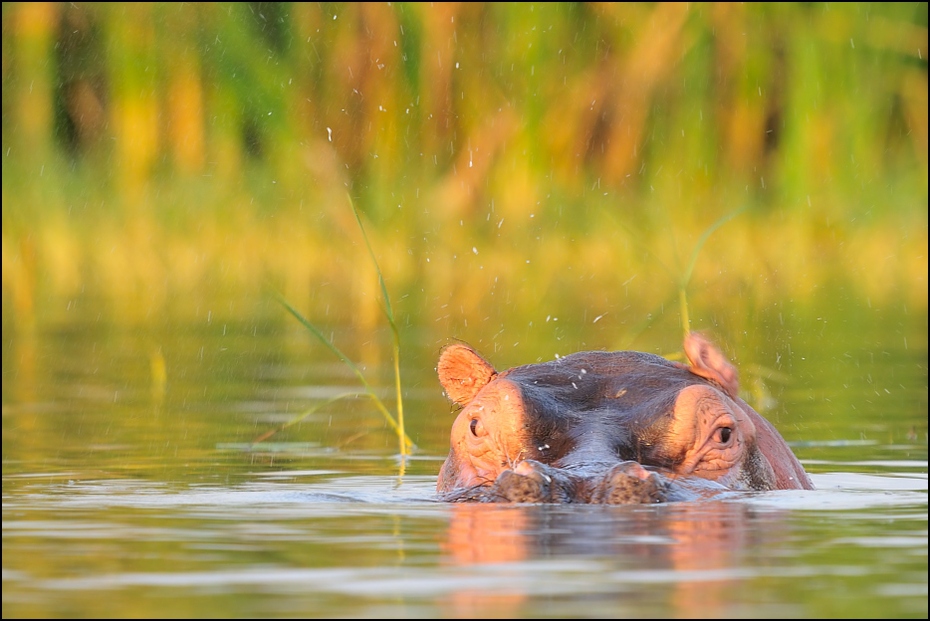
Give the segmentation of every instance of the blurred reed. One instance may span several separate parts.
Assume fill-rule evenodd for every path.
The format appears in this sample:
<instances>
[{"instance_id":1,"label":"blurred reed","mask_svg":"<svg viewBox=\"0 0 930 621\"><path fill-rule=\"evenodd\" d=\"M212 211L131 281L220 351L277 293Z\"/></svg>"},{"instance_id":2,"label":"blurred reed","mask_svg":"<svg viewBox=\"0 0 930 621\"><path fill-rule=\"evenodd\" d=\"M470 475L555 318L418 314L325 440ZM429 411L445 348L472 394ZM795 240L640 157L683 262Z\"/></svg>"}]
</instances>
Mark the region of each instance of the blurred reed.
<instances>
[{"instance_id":1,"label":"blurred reed","mask_svg":"<svg viewBox=\"0 0 930 621\"><path fill-rule=\"evenodd\" d=\"M144 321L165 312L184 313L212 295L259 296L269 281L318 325L330 319L374 331L380 322L379 285L344 197L347 190L361 210L381 267L398 301L398 323L424 323L441 332L458 333L470 321L501 325L506 315L542 322L553 316L590 319L634 305L636 309L674 308L685 272L692 307L813 297L836 280L877 305L897 301L927 312L927 4L521 3L3 3L2 283L5 325L24 326L61 301L93 292L116 321ZM745 210L711 238L690 266L688 254L712 224L737 209Z\"/></svg>"}]
</instances>

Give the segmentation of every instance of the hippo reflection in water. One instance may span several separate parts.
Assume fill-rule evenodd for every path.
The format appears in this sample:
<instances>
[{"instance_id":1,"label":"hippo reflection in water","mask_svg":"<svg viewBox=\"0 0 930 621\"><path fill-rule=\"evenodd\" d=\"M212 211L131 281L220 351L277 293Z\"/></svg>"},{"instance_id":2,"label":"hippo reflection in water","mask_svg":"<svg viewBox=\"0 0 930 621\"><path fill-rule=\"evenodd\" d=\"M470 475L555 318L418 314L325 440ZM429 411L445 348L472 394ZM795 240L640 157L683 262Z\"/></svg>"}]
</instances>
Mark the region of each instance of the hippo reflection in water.
<instances>
[{"instance_id":1,"label":"hippo reflection in water","mask_svg":"<svg viewBox=\"0 0 930 621\"><path fill-rule=\"evenodd\" d=\"M516 367L500 373L470 346L456 343L443 349L436 369L447 396L462 408L452 427L450 452L440 471L436 489L445 501L594 503L609 504L646 503L693 499L733 490L813 489L812 482L777 430L738 396L737 370L709 340L694 332L685 338L684 349L690 364L673 362L659 356L640 352L580 352L548 362Z\"/></svg>"}]
</instances>

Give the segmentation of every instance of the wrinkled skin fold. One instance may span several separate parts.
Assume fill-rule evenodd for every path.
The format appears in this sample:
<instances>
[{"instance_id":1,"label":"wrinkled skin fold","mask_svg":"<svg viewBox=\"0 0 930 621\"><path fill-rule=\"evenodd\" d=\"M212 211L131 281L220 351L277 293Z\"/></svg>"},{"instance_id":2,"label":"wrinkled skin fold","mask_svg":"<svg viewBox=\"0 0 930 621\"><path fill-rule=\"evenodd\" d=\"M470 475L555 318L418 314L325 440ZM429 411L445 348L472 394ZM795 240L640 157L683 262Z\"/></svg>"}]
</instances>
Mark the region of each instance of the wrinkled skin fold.
<instances>
[{"instance_id":1,"label":"wrinkled skin fold","mask_svg":"<svg viewBox=\"0 0 930 621\"><path fill-rule=\"evenodd\" d=\"M702 335L691 332L683 345L690 364L674 363L658 356L637 352L581 352L549 362L520 366L500 373L470 346L457 343L443 349L436 369L447 397L462 408L452 426L450 452L440 471L436 487L442 500L457 502L503 502L633 504L695 499L733 490L813 489L810 479L777 430L739 397L738 372L715 346Z\"/></svg>"}]
</instances>

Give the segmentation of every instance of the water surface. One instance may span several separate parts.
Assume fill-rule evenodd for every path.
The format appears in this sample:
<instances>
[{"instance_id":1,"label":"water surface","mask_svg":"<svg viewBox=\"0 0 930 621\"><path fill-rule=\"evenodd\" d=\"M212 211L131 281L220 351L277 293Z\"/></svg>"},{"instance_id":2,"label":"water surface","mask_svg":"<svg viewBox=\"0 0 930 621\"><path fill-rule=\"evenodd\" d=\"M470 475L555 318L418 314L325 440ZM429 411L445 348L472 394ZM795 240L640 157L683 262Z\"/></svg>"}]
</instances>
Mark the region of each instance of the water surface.
<instances>
[{"instance_id":1,"label":"water surface","mask_svg":"<svg viewBox=\"0 0 930 621\"><path fill-rule=\"evenodd\" d=\"M215 313L207 320L157 329L120 328L87 316L30 332L3 329L3 617L475 617L927 617L927 444L926 323L889 322L870 331L850 330L859 340L802 329L793 343L792 383L777 391L769 412L812 475L817 490L730 495L712 501L645 506L525 506L449 505L436 502L433 491L452 419L432 370L438 342L428 339L412 347L404 368L408 430L419 448L402 470L396 440L367 400L347 400L321 409L254 448L250 440L336 394L358 388L354 376L287 320L231 321ZM388 359L362 362L378 388L390 385Z\"/></svg>"}]
</instances>

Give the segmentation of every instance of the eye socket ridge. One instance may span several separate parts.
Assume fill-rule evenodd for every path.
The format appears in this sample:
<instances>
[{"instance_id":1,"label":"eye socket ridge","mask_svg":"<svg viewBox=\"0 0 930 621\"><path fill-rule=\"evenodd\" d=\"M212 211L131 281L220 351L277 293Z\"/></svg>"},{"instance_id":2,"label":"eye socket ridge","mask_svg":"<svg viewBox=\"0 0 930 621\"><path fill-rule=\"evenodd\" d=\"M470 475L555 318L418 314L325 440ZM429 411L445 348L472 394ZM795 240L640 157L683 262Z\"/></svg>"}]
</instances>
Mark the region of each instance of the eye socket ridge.
<instances>
[{"instance_id":1,"label":"eye socket ridge","mask_svg":"<svg viewBox=\"0 0 930 621\"><path fill-rule=\"evenodd\" d=\"M710 434L707 436L708 440L724 447L729 445L736 439L737 425L738 421L729 410L726 406L716 399L701 399L697 406L698 411L710 414Z\"/></svg>"},{"instance_id":2,"label":"eye socket ridge","mask_svg":"<svg viewBox=\"0 0 930 621\"><path fill-rule=\"evenodd\" d=\"M732 414L728 412L721 412L719 416L712 422L708 439L712 443L716 445L720 448L729 448L737 438L737 426L738 422Z\"/></svg>"}]
</instances>

